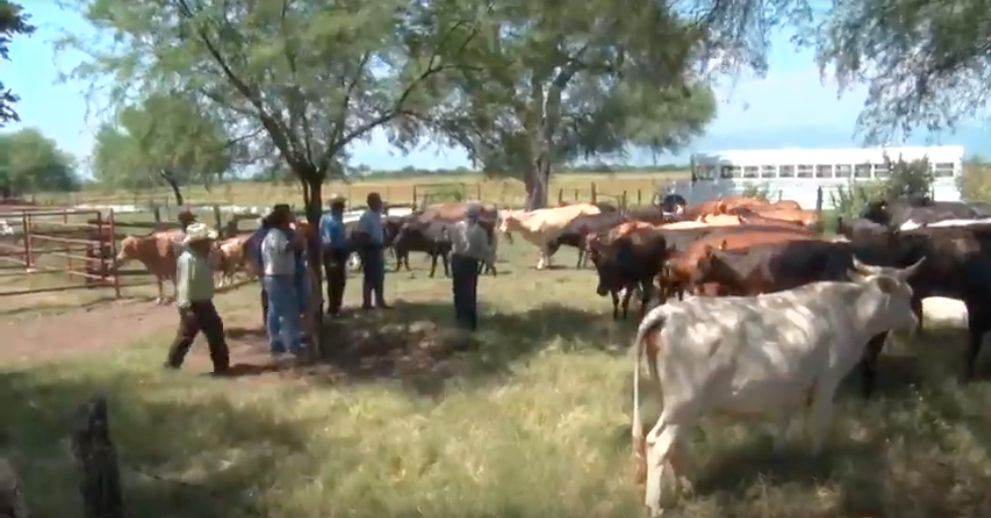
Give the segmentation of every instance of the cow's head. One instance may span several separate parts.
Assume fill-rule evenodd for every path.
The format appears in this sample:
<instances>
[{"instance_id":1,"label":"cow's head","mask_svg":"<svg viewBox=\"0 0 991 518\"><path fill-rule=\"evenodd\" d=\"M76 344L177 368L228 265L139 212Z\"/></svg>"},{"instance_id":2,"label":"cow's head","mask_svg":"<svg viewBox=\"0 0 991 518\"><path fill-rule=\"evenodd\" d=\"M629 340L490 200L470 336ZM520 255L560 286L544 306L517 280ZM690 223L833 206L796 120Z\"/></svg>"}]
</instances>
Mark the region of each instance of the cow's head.
<instances>
[{"instance_id":1,"label":"cow's head","mask_svg":"<svg viewBox=\"0 0 991 518\"><path fill-rule=\"evenodd\" d=\"M121 241L117 256L116 257L114 263L115 268L130 260L133 260L138 258L141 239L134 236L127 236Z\"/></svg>"},{"instance_id":2,"label":"cow's head","mask_svg":"<svg viewBox=\"0 0 991 518\"><path fill-rule=\"evenodd\" d=\"M713 247L709 245L705 245L702 255L697 261L689 280L689 289L694 290L699 286L709 283L731 284L737 281L736 277L732 270L728 265L726 260L725 251L727 247L727 243L724 239L720 244L718 248Z\"/></svg>"},{"instance_id":3,"label":"cow's head","mask_svg":"<svg viewBox=\"0 0 991 518\"><path fill-rule=\"evenodd\" d=\"M882 225L889 225L893 217L892 214L890 205L887 200L876 200L867 203L861 213L860 217Z\"/></svg>"},{"instance_id":4,"label":"cow's head","mask_svg":"<svg viewBox=\"0 0 991 518\"><path fill-rule=\"evenodd\" d=\"M907 282L919 269L925 260L921 259L907 268L896 268L867 265L854 258L852 267L847 276L854 282L864 287L864 291L855 303L856 317L865 330L871 335L891 330L914 332L918 326L918 319L912 307L913 290Z\"/></svg>"}]
</instances>

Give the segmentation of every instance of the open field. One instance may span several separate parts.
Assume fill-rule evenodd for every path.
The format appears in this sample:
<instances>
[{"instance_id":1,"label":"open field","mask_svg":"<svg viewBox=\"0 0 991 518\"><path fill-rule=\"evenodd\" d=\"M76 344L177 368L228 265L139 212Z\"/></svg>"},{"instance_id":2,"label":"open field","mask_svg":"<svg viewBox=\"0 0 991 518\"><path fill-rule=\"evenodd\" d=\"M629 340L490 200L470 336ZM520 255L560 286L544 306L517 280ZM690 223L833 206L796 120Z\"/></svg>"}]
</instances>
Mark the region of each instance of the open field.
<instances>
[{"instance_id":1,"label":"open field","mask_svg":"<svg viewBox=\"0 0 991 518\"><path fill-rule=\"evenodd\" d=\"M329 324L338 349L324 364L271 369L260 331L256 289L252 284L218 298L238 368L247 375L227 381L202 376L209 366L201 346L180 373L160 370L175 321L174 310L136 301L97 305L85 311L62 308L0 316L0 455L12 460L20 472L28 501L39 516L78 516L77 474L64 442L74 407L96 391L109 396L112 428L123 467L128 513L143 518L333 517L456 517L639 516L639 495L632 483L629 432L631 362L626 353L635 321L612 323L607 300L594 296L594 272L564 269L533 271L534 250L523 243L504 247L499 277L481 279L482 321L473 352L451 352L464 339L451 329L450 284L443 278L429 279L420 255L413 256L414 273L388 273L386 289L395 311L349 316ZM959 329L930 325L927 334L910 343L897 344L882 357L879 396L868 403L855 394L856 382L841 393L835 433L822 458L811 458L802 426L793 427L789 454L775 457L758 426L712 419L692 433L686 461L697 492L670 516L723 517L985 517L991 514L991 413L991 387L987 382L958 383L964 339ZM359 299L360 281L352 277L345 302L352 307ZM564 250L557 263L573 265L573 252ZM648 419L657 414L657 404L649 401Z\"/></svg>"},{"instance_id":2,"label":"open field","mask_svg":"<svg viewBox=\"0 0 991 518\"><path fill-rule=\"evenodd\" d=\"M448 185L434 190L446 195L461 191L460 184L464 184L464 195L500 204L521 205L525 200L525 192L521 181L513 179L487 179L477 175L428 175L410 178L358 180L350 183L328 182L324 187L325 198L334 192L346 196L356 205L363 205L365 196L372 191L380 192L387 200L396 203L413 202L414 185ZM626 192L631 203L635 203L638 190L644 203L648 203L658 183L670 180L687 178L688 171L651 173L629 172L594 174L557 174L552 176L550 198L555 202L560 192L565 201L590 199L591 184L595 183L599 193L608 196L616 196ZM214 186L208 191L201 186L190 186L183 193L189 203L212 204L270 205L281 201L298 204L302 202L302 190L297 183L286 184L233 182ZM133 193L122 191L85 191L80 193L39 195L35 198L41 203L154 203L163 204L173 195L164 187L150 192ZM418 189L417 197L421 200L425 191Z\"/></svg>"}]
</instances>

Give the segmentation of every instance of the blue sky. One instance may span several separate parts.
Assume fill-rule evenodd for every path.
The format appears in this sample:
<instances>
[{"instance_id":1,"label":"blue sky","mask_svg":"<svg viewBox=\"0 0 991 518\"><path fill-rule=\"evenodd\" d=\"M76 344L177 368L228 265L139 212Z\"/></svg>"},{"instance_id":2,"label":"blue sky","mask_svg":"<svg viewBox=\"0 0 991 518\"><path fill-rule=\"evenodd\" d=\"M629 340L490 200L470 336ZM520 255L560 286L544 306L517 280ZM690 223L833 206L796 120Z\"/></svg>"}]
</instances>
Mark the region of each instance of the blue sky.
<instances>
[{"instance_id":1,"label":"blue sky","mask_svg":"<svg viewBox=\"0 0 991 518\"><path fill-rule=\"evenodd\" d=\"M810 52L796 52L783 34L775 40L769 75L763 79L744 77L720 87L718 93L720 100L718 116L703 139L677 156L663 156L656 159L660 163L685 161L688 153L696 149L772 147L842 147L854 145L855 121L864 99L864 88L857 88L838 99L836 86L830 82L822 84ZM86 102L81 84L61 84L57 82L58 71L70 69L77 61L70 56L62 56L56 61L51 43L64 30L77 32L89 29L87 23L73 12L61 10L53 0L32 0L24 3L38 30L33 37L16 39L11 50L12 63L0 63L0 73L9 87L22 96L19 106L22 124L7 129L32 126L57 140L62 148L75 155L84 163L91 153L94 131L100 121L94 117L86 118ZM468 164L464 153L456 149L443 149L433 146L405 155L389 146L380 133L368 144L362 144L353 149L354 164L367 164L376 169L394 169L409 165L425 168L451 168ZM650 157L634 157L630 162L651 163Z\"/></svg>"}]
</instances>

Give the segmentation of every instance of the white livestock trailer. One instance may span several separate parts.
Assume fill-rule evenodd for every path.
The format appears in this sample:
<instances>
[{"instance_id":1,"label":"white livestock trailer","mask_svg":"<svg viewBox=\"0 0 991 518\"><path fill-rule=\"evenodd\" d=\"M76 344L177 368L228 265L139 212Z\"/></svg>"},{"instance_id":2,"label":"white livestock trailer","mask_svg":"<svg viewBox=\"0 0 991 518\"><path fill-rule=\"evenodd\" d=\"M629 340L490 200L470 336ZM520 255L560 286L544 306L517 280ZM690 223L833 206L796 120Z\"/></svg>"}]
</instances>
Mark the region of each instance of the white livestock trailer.
<instances>
[{"instance_id":1,"label":"white livestock trailer","mask_svg":"<svg viewBox=\"0 0 991 518\"><path fill-rule=\"evenodd\" d=\"M823 208L831 208L832 193L855 182L877 181L884 180L888 174L885 159L911 161L927 158L934 177L934 198L943 201L956 201L960 199L957 181L962 172L964 151L963 146L932 146L928 147L885 147L857 149L789 149L728 151L694 154L691 158L692 180L672 182L663 189L668 193L680 194L690 203L740 193L751 187L768 191L772 197L795 200L804 207L815 208L818 187L823 188Z\"/></svg>"}]
</instances>

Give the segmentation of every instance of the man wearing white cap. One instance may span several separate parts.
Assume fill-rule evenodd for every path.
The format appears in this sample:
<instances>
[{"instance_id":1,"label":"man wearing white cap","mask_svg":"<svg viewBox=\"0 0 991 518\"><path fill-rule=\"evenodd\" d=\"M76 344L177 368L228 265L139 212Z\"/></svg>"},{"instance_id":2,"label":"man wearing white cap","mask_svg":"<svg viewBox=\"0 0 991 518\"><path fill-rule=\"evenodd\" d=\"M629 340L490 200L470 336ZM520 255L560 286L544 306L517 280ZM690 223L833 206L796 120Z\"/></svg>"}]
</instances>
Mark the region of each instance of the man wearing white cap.
<instances>
[{"instance_id":1,"label":"man wearing white cap","mask_svg":"<svg viewBox=\"0 0 991 518\"><path fill-rule=\"evenodd\" d=\"M473 331L477 329L477 300L478 268L480 262L489 265L494 261L493 252L487 232L477 223L481 213L481 207L476 203L468 203L465 219L454 224L452 235L452 256L451 260L453 300L457 324Z\"/></svg>"},{"instance_id":2,"label":"man wearing white cap","mask_svg":"<svg viewBox=\"0 0 991 518\"><path fill-rule=\"evenodd\" d=\"M175 302L179 312L179 325L176 336L169 350L166 367L179 370L196 336L201 332L205 335L214 369L214 374L225 374L229 369L229 351L225 340L223 323L212 301L214 295L213 272L208 259L214 241L218 234L206 224L193 222L187 226L182 243L183 249L177 260L176 287L176 297Z\"/></svg>"}]
</instances>

